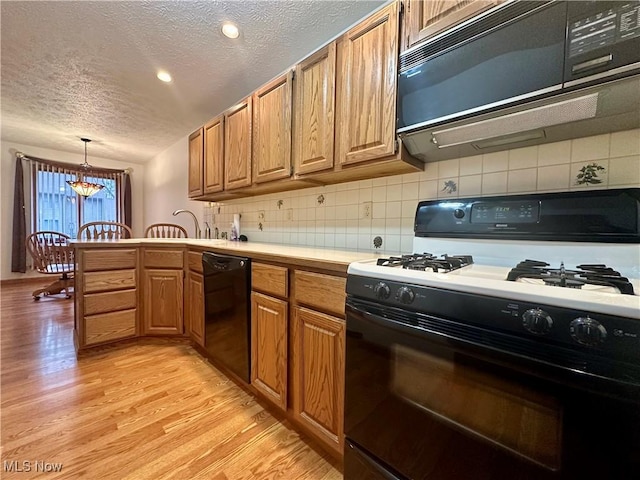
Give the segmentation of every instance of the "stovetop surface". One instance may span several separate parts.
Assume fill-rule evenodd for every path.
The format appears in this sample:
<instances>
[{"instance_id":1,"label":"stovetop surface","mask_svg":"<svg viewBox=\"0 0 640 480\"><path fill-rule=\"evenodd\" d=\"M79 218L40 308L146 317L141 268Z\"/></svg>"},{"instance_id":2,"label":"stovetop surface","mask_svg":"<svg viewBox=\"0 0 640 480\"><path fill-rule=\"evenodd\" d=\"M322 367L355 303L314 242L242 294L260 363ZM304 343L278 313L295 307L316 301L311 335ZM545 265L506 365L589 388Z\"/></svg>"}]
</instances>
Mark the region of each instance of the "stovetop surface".
<instances>
[{"instance_id":1,"label":"stovetop surface","mask_svg":"<svg viewBox=\"0 0 640 480\"><path fill-rule=\"evenodd\" d=\"M614 269L604 264L584 264L578 265L573 269L565 267L564 262L555 267L544 261L526 259L511 268L503 280L566 288L591 290L632 295L637 293L630 280ZM467 267L473 266L474 262L472 255L452 255L444 254L439 256L427 252L377 258L376 265L386 267L408 269L440 274L456 272L460 275L466 275L473 271ZM487 275L496 280L500 279L498 273L494 272ZM475 270L482 276L481 269Z\"/></svg>"},{"instance_id":2,"label":"stovetop surface","mask_svg":"<svg viewBox=\"0 0 640 480\"><path fill-rule=\"evenodd\" d=\"M402 264L391 267L385 264L379 265L381 259L351 263L347 274L367 277L372 281L391 281L410 285L427 286L500 298L532 302L542 306L549 305L574 309L579 312L608 314L640 319L640 280L627 278L628 284L635 294L621 294L617 288L601 285L581 285L581 288L563 288L545 284L543 279L525 278L515 281L507 281L512 268L508 266L487 265L474 262L451 270L439 269L435 271L429 268L422 270L403 268Z\"/></svg>"}]
</instances>

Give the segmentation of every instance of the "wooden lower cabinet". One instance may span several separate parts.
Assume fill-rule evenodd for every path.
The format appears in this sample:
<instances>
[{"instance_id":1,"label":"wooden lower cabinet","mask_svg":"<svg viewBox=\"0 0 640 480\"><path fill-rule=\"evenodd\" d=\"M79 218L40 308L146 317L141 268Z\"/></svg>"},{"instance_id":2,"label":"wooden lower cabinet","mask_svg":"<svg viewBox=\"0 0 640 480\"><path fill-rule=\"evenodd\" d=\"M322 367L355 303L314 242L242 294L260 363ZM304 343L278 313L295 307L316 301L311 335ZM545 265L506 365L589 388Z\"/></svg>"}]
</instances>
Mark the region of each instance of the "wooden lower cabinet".
<instances>
[{"instance_id":1,"label":"wooden lower cabinet","mask_svg":"<svg viewBox=\"0 0 640 480\"><path fill-rule=\"evenodd\" d=\"M293 351L292 405L294 418L305 426L341 456L344 442L343 426L345 366L345 321L338 318L301 307L295 307L292 332Z\"/></svg>"},{"instance_id":2,"label":"wooden lower cabinet","mask_svg":"<svg viewBox=\"0 0 640 480\"><path fill-rule=\"evenodd\" d=\"M258 293L252 291L251 298L251 384L265 397L283 410L287 409L288 328L288 302Z\"/></svg>"},{"instance_id":3,"label":"wooden lower cabinet","mask_svg":"<svg viewBox=\"0 0 640 480\"><path fill-rule=\"evenodd\" d=\"M185 313L185 317L186 329L191 338L203 348L205 345L204 318L204 292L203 275L189 270L186 292Z\"/></svg>"},{"instance_id":4,"label":"wooden lower cabinet","mask_svg":"<svg viewBox=\"0 0 640 480\"><path fill-rule=\"evenodd\" d=\"M179 335L183 333L183 270L173 270L145 269L144 274L144 312L143 333L150 335Z\"/></svg>"},{"instance_id":5,"label":"wooden lower cabinet","mask_svg":"<svg viewBox=\"0 0 640 480\"><path fill-rule=\"evenodd\" d=\"M139 333L137 301L139 293L137 265L138 253L136 248L92 248L76 250L74 339L78 350L120 340L136 337Z\"/></svg>"}]
</instances>

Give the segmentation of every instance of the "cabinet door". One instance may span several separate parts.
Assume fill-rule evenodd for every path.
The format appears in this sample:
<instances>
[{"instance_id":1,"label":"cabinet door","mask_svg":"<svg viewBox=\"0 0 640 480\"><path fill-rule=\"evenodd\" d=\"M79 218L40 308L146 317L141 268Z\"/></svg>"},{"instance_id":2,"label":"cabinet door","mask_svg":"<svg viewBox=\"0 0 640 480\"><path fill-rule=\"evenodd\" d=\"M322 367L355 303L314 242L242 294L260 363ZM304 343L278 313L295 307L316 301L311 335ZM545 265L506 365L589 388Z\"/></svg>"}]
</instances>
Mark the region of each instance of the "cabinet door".
<instances>
[{"instance_id":1,"label":"cabinet door","mask_svg":"<svg viewBox=\"0 0 640 480\"><path fill-rule=\"evenodd\" d=\"M405 42L403 42L403 49L408 48L423 40L459 23L505 0L408 0L406 12L404 20Z\"/></svg>"},{"instance_id":2,"label":"cabinet door","mask_svg":"<svg viewBox=\"0 0 640 480\"><path fill-rule=\"evenodd\" d=\"M252 139L251 135L252 123L252 102L251 97L248 97L226 113L224 117L225 124L224 149L225 168L224 175L224 180L225 190L243 187L251 185L251 173Z\"/></svg>"},{"instance_id":3,"label":"cabinet door","mask_svg":"<svg viewBox=\"0 0 640 480\"><path fill-rule=\"evenodd\" d=\"M193 340L203 347L205 346L204 323L204 301L203 276L190 270L187 285L187 304L185 305L186 317L185 319L188 326L189 333Z\"/></svg>"},{"instance_id":4,"label":"cabinet door","mask_svg":"<svg viewBox=\"0 0 640 480\"><path fill-rule=\"evenodd\" d=\"M291 177L291 150L292 74L288 73L276 79L255 92L253 96L253 167L254 175L253 180L257 183Z\"/></svg>"},{"instance_id":5,"label":"cabinet door","mask_svg":"<svg viewBox=\"0 0 640 480\"><path fill-rule=\"evenodd\" d=\"M213 193L222 191L224 187L223 177L224 167L224 116L221 115L208 123L204 127L204 194Z\"/></svg>"},{"instance_id":6,"label":"cabinet door","mask_svg":"<svg viewBox=\"0 0 640 480\"><path fill-rule=\"evenodd\" d=\"M395 151L397 66L398 48L398 2L395 2L372 16L345 34L339 44L338 62L339 68L338 78L339 86L336 108L337 112L336 136L338 140L338 161L342 164L353 164L392 155Z\"/></svg>"},{"instance_id":7,"label":"cabinet door","mask_svg":"<svg viewBox=\"0 0 640 480\"><path fill-rule=\"evenodd\" d=\"M144 274L144 334L155 335L177 335L183 333L183 270L167 270L145 269Z\"/></svg>"},{"instance_id":8,"label":"cabinet door","mask_svg":"<svg viewBox=\"0 0 640 480\"><path fill-rule=\"evenodd\" d=\"M335 119L334 115L336 72L336 44L333 42L326 47L302 62L296 67L295 90L295 114L293 148L294 165L296 174L304 174L334 168L334 133Z\"/></svg>"},{"instance_id":9,"label":"cabinet door","mask_svg":"<svg viewBox=\"0 0 640 480\"><path fill-rule=\"evenodd\" d=\"M293 332L294 372L293 381L293 408L295 417L328 443L333 448L342 453L343 441L343 423L345 367L345 321L301 307L296 307Z\"/></svg>"},{"instance_id":10,"label":"cabinet door","mask_svg":"<svg viewBox=\"0 0 640 480\"><path fill-rule=\"evenodd\" d=\"M287 405L287 382L288 348L287 334L288 328L288 306L287 302L253 292L251 296L252 300L251 329L251 383L258 390L264 394L266 398L285 410Z\"/></svg>"},{"instance_id":11,"label":"cabinet door","mask_svg":"<svg viewBox=\"0 0 640 480\"><path fill-rule=\"evenodd\" d=\"M189 159L188 182L188 193L189 197L195 197L203 194L203 179L202 175L203 169L203 129L201 128L189 135Z\"/></svg>"}]
</instances>

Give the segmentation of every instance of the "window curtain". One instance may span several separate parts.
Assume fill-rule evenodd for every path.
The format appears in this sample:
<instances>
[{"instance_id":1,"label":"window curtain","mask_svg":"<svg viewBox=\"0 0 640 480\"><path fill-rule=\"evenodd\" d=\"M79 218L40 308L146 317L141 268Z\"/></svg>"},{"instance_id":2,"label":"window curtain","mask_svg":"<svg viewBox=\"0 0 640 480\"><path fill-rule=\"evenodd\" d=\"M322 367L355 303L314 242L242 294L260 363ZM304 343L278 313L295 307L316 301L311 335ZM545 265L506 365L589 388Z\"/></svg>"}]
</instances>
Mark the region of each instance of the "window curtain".
<instances>
[{"instance_id":1,"label":"window curtain","mask_svg":"<svg viewBox=\"0 0 640 480\"><path fill-rule=\"evenodd\" d=\"M123 174L124 180L124 194L123 198L124 206L123 204L124 218L124 223L132 229L132 196L130 175L127 171Z\"/></svg>"},{"instance_id":2,"label":"window curtain","mask_svg":"<svg viewBox=\"0 0 640 480\"><path fill-rule=\"evenodd\" d=\"M23 169L22 160L22 156L17 156L16 160L13 214L12 253L12 263L11 272L26 273L26 222Z\"/></svg>"}]
</instances>

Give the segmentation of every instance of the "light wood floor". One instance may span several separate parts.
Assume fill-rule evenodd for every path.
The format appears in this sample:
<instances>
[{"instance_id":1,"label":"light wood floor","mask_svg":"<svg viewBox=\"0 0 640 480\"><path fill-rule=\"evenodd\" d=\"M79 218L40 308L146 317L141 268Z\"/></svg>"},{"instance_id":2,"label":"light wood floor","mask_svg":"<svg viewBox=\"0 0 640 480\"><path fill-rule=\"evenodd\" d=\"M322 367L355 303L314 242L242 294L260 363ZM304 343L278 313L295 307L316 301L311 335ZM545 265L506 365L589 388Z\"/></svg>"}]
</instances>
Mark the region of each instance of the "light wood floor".
<instances>
[{"instance_id":1,"label":"light wood floor","mask_svg":"<svg viewBox=\"0 0 640 480\"><path fill-rule=\"evenodd\" d=\"M188 345L178 345L163 341L153 341L116 348L110 347L77 360L72 343L72 301L59 296L33 301L30 294L34 285L2 286L1 293L0 341L1 381L1 478L173 479L342 479L329 458L304 442L297 433L265 411L259 403L208 363ZM62 471L43 473L41 463L62 464Z\"/></svg>"}]
</instances>

